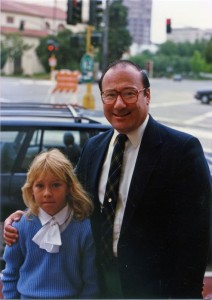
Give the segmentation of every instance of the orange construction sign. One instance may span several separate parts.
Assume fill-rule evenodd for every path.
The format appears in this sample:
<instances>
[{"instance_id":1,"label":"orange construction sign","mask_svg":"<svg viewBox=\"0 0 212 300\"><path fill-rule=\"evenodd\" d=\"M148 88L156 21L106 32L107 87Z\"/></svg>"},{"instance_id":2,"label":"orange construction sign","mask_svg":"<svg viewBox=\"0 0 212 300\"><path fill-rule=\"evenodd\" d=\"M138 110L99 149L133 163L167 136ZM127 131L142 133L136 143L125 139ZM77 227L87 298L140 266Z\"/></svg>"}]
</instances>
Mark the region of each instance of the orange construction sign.
<instances>
[{"instance_id":1,"label":"orange construction sign","mask_svg":"<svg viewBox=\"0 0 212 300\"><path fill-rule=\"evenodd\" d=\"M58 71L55 77L56 81L56 86L53 90L52 93L54 93L58 91L61 92L75 92L77 91L78 83L78 79L80 75L80 72L78 71L72 71L66 70L68 71Z\"/></svg>"}]
</instances>

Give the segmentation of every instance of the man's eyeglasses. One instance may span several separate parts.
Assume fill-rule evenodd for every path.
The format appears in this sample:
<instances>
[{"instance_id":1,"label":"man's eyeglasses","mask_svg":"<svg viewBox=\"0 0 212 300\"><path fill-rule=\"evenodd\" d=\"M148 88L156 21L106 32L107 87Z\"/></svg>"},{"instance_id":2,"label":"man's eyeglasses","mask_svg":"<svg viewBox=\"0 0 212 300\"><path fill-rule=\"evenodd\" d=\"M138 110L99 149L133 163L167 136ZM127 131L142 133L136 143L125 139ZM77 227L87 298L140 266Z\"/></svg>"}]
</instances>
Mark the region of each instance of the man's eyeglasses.
<instances>
[{"instance_id":1,"label":"man's eyeglasses","mask_svg":"<svg viewBox=\"0 0 212 300\"><path fill-rule=\"evenodd\" d=\"M138 97L139 93L145 90L145 88L138 90L134 88L126 88L119 92L115 90L107 90L101 93L102 100L104 104L113 104L117 99L118 95L120 95L120 96L124 102L129 103L135 103L138 101Z\"/></svg>"}]
</instances>

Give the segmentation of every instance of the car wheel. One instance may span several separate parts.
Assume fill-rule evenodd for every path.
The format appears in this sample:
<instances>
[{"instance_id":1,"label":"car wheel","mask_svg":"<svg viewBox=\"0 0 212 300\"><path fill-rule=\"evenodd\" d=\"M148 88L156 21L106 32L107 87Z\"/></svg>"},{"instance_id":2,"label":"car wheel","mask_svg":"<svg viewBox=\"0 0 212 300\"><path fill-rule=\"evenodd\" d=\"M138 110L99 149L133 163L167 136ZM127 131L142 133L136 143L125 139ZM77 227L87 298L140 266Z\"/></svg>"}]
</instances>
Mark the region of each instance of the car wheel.
<instances>
[{"instance_id":1,"label":"car wheel","mask_svg":"<svg viewBox=\"0 0 212 300\"><path fill-rule=\"evenodd\" d=\"M201 98L201 102L204 104L209 104L209 98L206 96L204 96Z\"/></svg>"}]
</instances>

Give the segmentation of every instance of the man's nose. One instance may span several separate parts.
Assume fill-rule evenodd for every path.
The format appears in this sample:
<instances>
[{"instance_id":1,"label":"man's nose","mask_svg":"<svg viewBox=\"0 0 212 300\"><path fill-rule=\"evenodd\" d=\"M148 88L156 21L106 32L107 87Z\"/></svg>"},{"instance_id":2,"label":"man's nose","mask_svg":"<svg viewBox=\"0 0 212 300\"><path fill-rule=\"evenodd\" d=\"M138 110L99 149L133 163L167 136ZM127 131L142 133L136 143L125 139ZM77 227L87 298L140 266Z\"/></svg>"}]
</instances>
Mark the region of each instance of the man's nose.
<instances>
[{"instance_id":1,"label":"man's nose","mask_svg":"<svg viewBox=\"0 0 212 300\"><path fill-rule=\"evenodd\" d=\"M114 107L117 108L122 107L120 108L125 107L126 107L126 104L122 98L120 94L118 94L117 98L114 104Z\"/></svg>"}]
</instances>

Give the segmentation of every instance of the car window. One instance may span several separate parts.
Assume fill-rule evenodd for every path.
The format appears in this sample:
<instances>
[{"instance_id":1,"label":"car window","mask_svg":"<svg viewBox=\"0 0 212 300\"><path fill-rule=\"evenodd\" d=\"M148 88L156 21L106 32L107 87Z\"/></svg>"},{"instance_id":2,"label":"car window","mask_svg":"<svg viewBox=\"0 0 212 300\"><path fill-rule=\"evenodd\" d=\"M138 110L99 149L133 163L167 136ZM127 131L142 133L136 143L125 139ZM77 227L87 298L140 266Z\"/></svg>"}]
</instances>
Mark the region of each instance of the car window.
<instances>
[{"instance_id":1,"label":"car window","mask_svg":"<svg viewBox=\"0 0 212 300\"><path fill-rule=\"evenodd\" d=\"M19 172L26 172L30 164L34 158L40 151L47 150L54 148L58 148L62 152L69 158L75 168L77 163L80 156L81 151L84 145L90 137L101 133L101 131L96 129L78 130L72 130L62 129L58 130L46 129L36 129L33 133L29 142L26 149L22 149L23 152L25 152L22 162L19 167Z\"/></svg>"},{"instance_id":2,"label":"car window","mask_svg":"<svg viewBox=\"0 0 212 300\"><path fill-rule=\"evenodd\" d=\"M26 132L20 131L22 132L16 131L2 131L1 134L0 150L1 166L1 171L7 173L11 172L15 161L19 152L21 146L26 135Z\"/></svg>"},{"instance_id":3,"label":"car window","mask_svg":"<svg viewBox=\"0 0 212 300\"><path fill-rule=\"evenodd\" d=\"M48 150L53 148L57 148L65 154L70 160L74 166L77 164L81 151L84 145L90 137L101 133L101 130L92 128L84 129L57 129L59 130L51 129L34 129L29 127L24 129L21 126L20 129L14 130L10 130L8 127L5 131L1 128L0 148L1 170L2 173L25 173L28 169L30 164L36 155L40 152L44 150Z\"/></svg>"},{"instance_id":4,"label":"car window","mask_svg":"<svg viewBox=\"0 0 212 300\"><path fill-rule=\"evenodd\" d=\"M76 130L65 131L63 130L53 130L55 131L49 130L45 130L43 134L43 140L42 145L43 143L43 148L47 150L47 149L54 148L58 148L62 151L64 151L64 149L72 143L78 145L79 147L80 143L80 131ZM65 136L67 136L66 141L67 141L67 145L66 145L64 140L65 138ZM71 136L71 140L70 138Z\"/></svg>"},{"instance_id":5,"label":"car window","mask_svg":"<svg viewBox=\"0 0 212 300\"><path fill-rule=\"evenodd\" d=\"M26 153L23 159L21 166L21 170L25 172L28 168L30 164L34 158L39 152L43 150L41 141L42 139L42 130L35 130L30 141L30 142L27 147Z\"/></svg>"}]
</instances>

